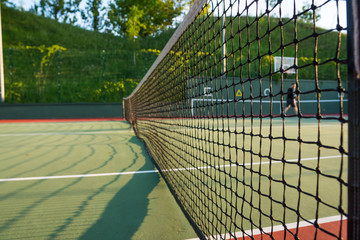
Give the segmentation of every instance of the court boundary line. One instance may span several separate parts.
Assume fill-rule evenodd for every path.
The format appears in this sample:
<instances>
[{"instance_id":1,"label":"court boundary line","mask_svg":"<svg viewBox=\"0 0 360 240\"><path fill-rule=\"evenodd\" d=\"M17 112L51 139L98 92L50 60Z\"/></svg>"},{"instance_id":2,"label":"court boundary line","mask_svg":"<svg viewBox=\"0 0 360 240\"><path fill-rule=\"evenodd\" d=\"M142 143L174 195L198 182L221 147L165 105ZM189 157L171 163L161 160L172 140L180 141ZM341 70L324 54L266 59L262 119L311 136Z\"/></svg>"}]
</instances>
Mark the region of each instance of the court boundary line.
<instances>
[{"instance_id":1,"label":"court boundary line","mask_svg":"<svg viewBox=\"0 0 360 240\"><path fill-rule=\"evenodd\" d=\"M46 136L67 135L86 135L107 134L115 134L130 133L134 133L134 131L132 130L112 130L110 131L91 131L85 132L87 131L77 132L62 132L34 133L8 133L0 134L0 137L12 137L31 136ZM324 127L331 127L338 126L335 124L325 124L321 126ZM242 129L242 127L234 128L236 127L227 128L230 130L238 130ZM287 128L296 127L299 127L296 125L289 125L285 127ZM274 128L281 128L284 126L278 125L271 127ZM304 125L301 127L314 127L311 125ZM252 128L256 128L254 129L261 128L258 126L252 126ZM185 128L181 129L179 130L188 130Z\"/></svg>"},{"instance_id":2,"label":"court boundary line","mask_svg":"<svg viewBox=\"0 0 360 240\"><path fill-rule=\"evenodd\" d=\"M120 172L108 173L88 174L69 175L49 176L34 177L14 178L0 179L0 182L4 182L21 181L43 180L59 179L78 178L97 177L110 176L129 175L142 174L151 173L155 173L159 171L157 170L146 170L142 171L138 171Z\"/></svg>"},{"instance_id":3,"label":"court boundary line","mask_svg":"<svg viewBox=\"0 0 360 240\"><path fill-rule=\"evenodd\" d=\"M0 137L5 137L32 136L47 136L66 135L87 135L106 134L113 134L130 133L134 133L134 131L132 130L112 130L110 131L91 131L85 132L87 131L79 132L59 132L39 133L16 133L0 134Z\"/></svg>"},{"instance_id":4,"label":"court boundary line","mask_svg":"<svg viewBox=\"0 0 360 240\"><path fill-rule=\"evenodd\" d=\"M3 123L34 123L61 122L75 122L102 121L124 121L126 120L122 117L110 117L108 118L56 118L52 119L48 118L44 119L0 119L0 124Z\"/></svg>"},{"instance_id":5,"label":"court boundary line","mask_svg":"<svg viewBox=\"0 0 360 240\"><path fill-rule=\"evenodd\" d=\"M134 131L132 130L113 130L109 131L85 131L77 132L79 131L73 132L52 132L28 133L24 132L20 133L6 133L0 134L0 137L13 137L34 136L46 136L67 135L86 135L107 134L117 134L134 133ZM227 128L225 129L230 130L229 134L230 133L234 133L235 132L231 132L235 130L243 130L242 126L238 126L240 127L233 127ZM338 127L338 124L326 123L321 126L322 127ZM287 127L285 128L297 128L298 126L299 125L293 124L289 124L285 126ZM259 129L260 127L256 125L252 126L246 126L245 128L245 132L247 132L246 128L252 128ZM306 123L301 126L304 127L312 127L317 124L310 124ZM274 128L283 128L283 126L281 125L275 125L271 127ZM176 129L182 131L187 129L184 128ZM261 130L266 130L266 128L262 127ZM1 119L0 122L2 121ZM220 128L215 128L218 129Z\"/></svg>"},{"instance_id":6,"label":"court boundary line","mask_svg":"<svg viewBox=\"0 0 360 240\"><path fill-rule=\"evenodd\" d=\"M155 173L159 173L159 170L154 169L154 170L133 171L125 172L102 173L86 174L69 175L49 176L30 177L14 178L8 178L0 179L0 182L8 182L23 181L46 180L61 179L78 178L99 177L110 176L131 175L142 174ZM167 169L161 170L164 172L170 172L192 170L196 170L213 168L217 169L224 168L240 166L248 166L253 165L270 164L270 160L265 162L248 163L242 164L231 164L212 166L207 166L193 167L185 168ZM320 159L320 160L327 159L333 159L342 157L341 155L337 155L333 156L326 156L318 158L319 157L306 158L302 158L300 161L308 161ZM300 160L297 159L290 159L285 162L296 162ZM271 161L271 164L284 163L281 161ZM344 154L343 157L348 157Z\"/></svg>"},{"instance_id":7,"label":"court boundary line","mask_svg":"<svg viewBox=\"0 0 360 240\"><path fill-rule=\"evenodd\" d=\"M275 160L271 161L259 162L252 163L238 164L229 164L223 165L209 166L191 167L187 168L169 169L161 170L164 172L178 171L193 170L205 169L214 168L218 169L223 168L241 166L260 165L264 164L265 165L272 163L271 164L283 163L283 161ZM339 158L342 156L340 155L336 155L334 156L326 156L318 158L318 157L307 158L303 158L299 161L307 161L321 159L319 160L328 159L332 159ZM288 163L291 162L297 162L300 160L298 159L289 159L284 161ZM345 154L344 157L347 157Z\"/></svg>"}]
</instances>

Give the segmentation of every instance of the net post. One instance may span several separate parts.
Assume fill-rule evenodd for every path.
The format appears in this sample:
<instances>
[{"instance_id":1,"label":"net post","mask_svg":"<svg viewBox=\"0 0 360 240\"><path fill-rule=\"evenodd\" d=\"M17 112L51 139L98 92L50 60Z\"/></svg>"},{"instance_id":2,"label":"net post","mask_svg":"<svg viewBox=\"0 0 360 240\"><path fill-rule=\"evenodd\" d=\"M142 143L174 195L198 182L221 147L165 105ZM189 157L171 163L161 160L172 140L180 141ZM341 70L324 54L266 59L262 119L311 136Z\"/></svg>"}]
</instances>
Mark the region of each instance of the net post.
<instances>
[{"instance_id":1,"label":"net post","mask_svg":"<svg viewBox=\"0 0 360 240\"><path fill-rule=\"evenodd\" d=\"M127 100L123 99L122 102L122 107L123 113L122 111L124 119L127 121L126 110L127 110L126 107L125 101Z\"/></svg>"},{"instance_id":2,"label":"net post","mask_svg":"<svg viewBox=\"0 0 360 240\"><path fill-rule=\"evenodd\" d=\"M347 39L348 51L348 87L349 111L348 115L349 123L349 159L348 188L348 239L360 239L360 158L360 46L360 22L359 18L360 12L360 5L358 0L347 1L348 35Z\"/></svg>"},{"instance_id":3,"label":"net post","mask_svg":"<svg viewBox=\"0 0 360 240\"><path fill-rule=\"evenodd\" d=\"M132 109L132 102L130 97L128 100L130 102L128 102L130 117L129 115L130 120L129 118L131 126L131 130L134 130L134 115Z\"/></svg>"}]
</instances>

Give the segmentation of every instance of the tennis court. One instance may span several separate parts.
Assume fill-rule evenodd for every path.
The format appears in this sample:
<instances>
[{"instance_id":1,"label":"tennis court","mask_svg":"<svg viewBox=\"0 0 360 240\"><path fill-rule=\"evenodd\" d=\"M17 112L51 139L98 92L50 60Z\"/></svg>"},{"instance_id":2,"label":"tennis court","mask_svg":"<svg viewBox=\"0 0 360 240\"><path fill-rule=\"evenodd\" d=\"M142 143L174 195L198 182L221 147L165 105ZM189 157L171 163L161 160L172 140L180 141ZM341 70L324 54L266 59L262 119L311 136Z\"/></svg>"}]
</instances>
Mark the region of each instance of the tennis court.
<instances>
[{"instance_id":1,"label":"tennis court","mask_svg":"<svg viewBox=\"0 0 360 240\"><path fill-rule=\"evenodd\" d=\"M141 239L191 239L197 236L171 195L166 185L155 169L141 141L135 136L128 123L120 121L100 121L98 122L68 122L2 123L0 138L2 153L0 173L1 194L0 199L0 210L2 214L0 232L0 239ZM214 127L210 121L201 121L212 129L227 130L225 134L212 134L194 129L174 128L173 134L166 140L171 145L171 139L178 139L177 133L193 135L201 139L199 146L208 142L219 145L200 152L195 145L190 151L195 156L204 153L203 159L209 159L208 163L204 162L193 165L179 161L164 173L170 175L175 172L181 172L189 177L196 171L204 172L206 178L194 179L190 188L202 189L207 186L215 190L211 194L214 199L221 197L223 204L230 203L234 207L227 209L225 214L229 217L235 217L241 209L242 218L237 217L237 224L253 232L259 231L256 226L275 226L265 215L272 215L275 220L286 216L285 222L289 224L297 221L297 214L288 209L297 209L305 219L324 219L323 226L330 223L334 231L346 228L334 206L347 202L345 189L338 180L340 169L347 173L347 162L333 150L325 149L318 155L317 148L303 146L301 160L297 155L299 146L297 142L286 143L286 151L283 151L284 144L283 140L269 142L263 141L261 147L257 144L253 150L258 155L268 153L271 145L273 159L281 158L284 153L286 161L264 161L259 157L252 157L237 153L235 145L250 149L251 144L260 140L250 136L237 140L235 132L253 130L253 134L269 135L269 124L259 125L260 121L237 121L231 120L220 120ZM321 125L323 144L336 146L340 144L339 130L342 126L336 120ZM301 127L301 135L306 142L317 138L317 123L313 120L304 120ZM236 237L247 236L243 233L237 233L237 225L223 225L228 221L216 223L217 218L207 211L206 217L211 225L222 226L224 233L230 228ZM286 136L291 138L298 135L299 129L296 119L286 119ZM273 121L271 132L275 139L281 133L282 121ZM317 193L323 204L317 213L317 201L306 194L316 195L316 186L321 184L321 192ZM298 190L290 187L283 187L284 180L289 186L296 185L301 176L301 197ZM180 125L179 122L188 120L161 120L160 124ZM314 229L306 229L306 224L298 229L305 235ZM319 171L325 176L317 180L316 164L319 164ZM234 192L239 196L252 201L235 201ZM282 204L283 197L289 204L285 214ZM240 180L244 184L241 188L235 183ZM269 175L272 179L272 189L269 188ZM228 239L234 236L229 236L221 236ZM239 175L240 179L230 177ZM222 149L222 145L231 147ZM198 198L202 198L201 190ZM189 205L189 209L197 209ZM343 131L347 132L346 124Z\"/></svg>"},{"instance_id":2,"label":"tennis court","mask_svg":"<svg viewBox=\"0 0 360 240\"><path fill-rule=\"evenodd\" d=\"M179 208L163 180L156 171L141 141L135 136L128 123L120 121L101 121L97 122L68 122L2 123L0 138L2 153L0 173L1 194L0 199L0 210L1 214L0 239L134 239L193 239L196 234ZM220 205L213 205L213 212L203 212L211 225L219 226L220 232L214 238L238 238L259 232L258 226L274 227L283 219L289 226L298 220L296 211L305 219L318 219L323 229L337 235L340 229L346 229L346 224L333 206L342 205L346 209L347 195L345 189L338 180L340 169L347 173L347 161L331 149L325 149L318 153L316 146L303 146L301 159L297 155L299 146L298 142L288 142L285 147L283 140L254 144L253 155L237 153L237 148L250 149L251 143L260 141L253 136L237 139L235 132L252 130L254 135L269 135L270 129L274 138L279 137L284 123L288 139L298 135L299 129L296 119L288 119L284 122L277 120L273 121L271 130L268 123L260 127L260 121L239 121L222 119L217 123L202 120L199 124L206 124L211 129L219 130L223 134L214 134L198 129L173 128L173 134L161 136L172 146L172 139L180 140L178 134L201 138L197 146L190 146L188 159L203 154L202 159L208 159L209 163L197 161L193 166L187 161L170 161L177 164L164 171L167 177L177 179L179 171L185 176L177 184L181 184L197 172L203 172L205 177L193 180L188 187L197 191L199 199L205 202L208 197L220 200ZM341 127L347 132L347 126L334 121L321 125L323 145L339 146ZM318 138L317 123L313 120L304 120L300 130L304 142ZM212 215L217 209L228 204L232 205L223 214L236 220L232 221ZM264 161L259 155L269 153L271 147L273 159L282 158L283 153L285 161ZM314 230L303 221L298 230L302 234L311 234ZM157 121L157 124L179 126L180 122L189 120L168 120ZM201 210L189 205L185 209L202 214ZM199 151L206 141L211 143L206 151ZM316 194L321 200L321 206L317 212ZM242 229L249 229L247 233L237 232L240 225ZM320 179L314 170L319 163ZM301 192L293 188L300 181ZM281 204L285 197L288 205L285 209ZM220 235L231 229L234 235ZM210 187L208 195L200 190ZM234 195L241 196L246 201L239 201ZM267 216L271 216L275 221L271 222ZM345 147L348 139L344 135ZM321 192L315 192L320 185ZM244 183L240 187L238 181Z\"/></svg>"},{"instance_id":3,"label":"tennis court","mask_svg":"<svg viewBox=\"0 0 360 240\"><path fill-rule=\"evenodd\" d=\"M31 123L1 124L0 144L2 151L0 174L1 193L0 210L4 217L0 219L0 239L18 239L27 237L37 239L198 239L273 239L309 239L326 240L359 239L359 198L359 104L360 62L358 52L359 43L358 4L356 0L347 1L347 13L340 11L339 1L313 1L311 5L298 6L299 1L267 1L261 8L261 1L197 0L144 77L131 94L123 100L123 113L128 123L116 121L65 123ZM325 30L317 26L316 13L326 7L337 9L337 24ZM348 25L339 20L342 14L347 15Z\"/></svg>"},{"instance_id":4,"label":"tennis court","mask_svg":"<svg viewBox=\"0 0 360 240\"><path fill-rule=\"evenodd\" d=\"M288 235L294 235L296 230L298 236L313 236L315 228L308 228L310 220L322 223L318 235L319 239L329 239L341 236L346 238L346 217L339 215L339 211L347 212L347 190L343 179L347 179L347 157L339 153L339 149L327 146L347 146L347 125L331 119L320 125L313 119L302 120L300 126L297 119L290 118L283 121L282 119L271 120L247 119L238 120L221 118L217 121L200 119L160 120L139 120L136 127L140 130L139 137L144 138L152 153L158 160L164 174L175 186L176 191L192 192L199 205L184 199L184 208L192 215L199 217L199 224L205 227L217 226L216 231L207 233L208 237L212 236L216 239L226 239L253 236L260 233L259 228L268 233L285 230L281 222L288 224ZM162 153L152 145L151 141L157 141L163 152L168 152L171 159L162 158ZM159 129L156 137L169 144L160 144L151 134L151 129ZM322 146L319 151L316 141ZM197 127L186 128L186 124ZM302 143L296 141L299 135ZM186 145L185 150L179 143ZM242 229L250 230L244 233ZM227 231L232 234L224 235ZM172 129L167 131L161 129Z\"/></svg>"},{"instance_id":5,"label":"tennis court","mask_svg":"<svg viewBox=\"0 0 360 240\"><path fill-rule=\"evenodd\" d=\"M144 141L147 149L200 239L359 239L359 158L358 154L359 64L358 55L354 56L354 45L358 46L358 29L351 24L359 22L357 1L347 1L347 12L341 13L339 5L333 5L333 1L313 1L311 5L301 6L299 1L259 1L197 0L194 5L137 87L123 102L125 119L131 124L137 136ZM320 28L314 15L327 7L337 10L337 24L327 29ZM340 15L347 16L348 22L340 21ZM301 21L312 13L310 21Z\"/></svg>"},{"instance_id":6,"label":"tennis court","mask_svg":"<svg viewBox=\"0 0 360 240\"><path fill-rule=\"evenodd\" d=\"M195 233L173 198L165 183L156 171L141 141L135 137L128 123L121 121L97 121L93 122L50 122L0 123L0 133L1 162L0 167L0 239L166 239L183 239L196 237Z\"/></svg>"}]
</instances>

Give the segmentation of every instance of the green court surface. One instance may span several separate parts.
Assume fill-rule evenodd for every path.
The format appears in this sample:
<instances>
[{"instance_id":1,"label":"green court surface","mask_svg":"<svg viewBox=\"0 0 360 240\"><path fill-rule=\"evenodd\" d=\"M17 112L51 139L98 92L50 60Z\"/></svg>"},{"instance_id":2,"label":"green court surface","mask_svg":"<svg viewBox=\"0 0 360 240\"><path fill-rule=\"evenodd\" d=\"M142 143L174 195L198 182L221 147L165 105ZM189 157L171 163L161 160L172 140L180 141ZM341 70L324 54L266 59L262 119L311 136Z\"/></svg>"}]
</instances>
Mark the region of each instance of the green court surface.
<instances>
[{"instance_id":1,"label":"green court surface","mask_svg":"<svg viewBox=\"0 0 360 240\"><path fill-rule=\"evenodd\" d=\"M156 171L142 141L135 136L128 123L119 121L99 121L95 122L60 122L0 123L0 239L190 239L197 236L175 201L164 181ZM281 219L289 224L298 221L297 211L303 219L327 218L339 219L338 208L347 211L347 190L345 184L347 177L347 157L339 153L339 145L347 152L347 125L331 120L322 120L320 124L315 120L303 119L300 123L296 117L283 120L229 119L208 120L204 119L166 119L148 122L138 121L138 128L149 124L159 127L157 133L162 138L164 150L170 153L165 162L173 164L164 172L180 189L183 183L192 188L211 189L210 195L198 195L203 202L219 200L221 206L230 202L233 208L226 208L226 215L236 220L238 226L228 225L231 219L222 219L222 223L216 223L217 217L206 211L206 218L216 221L208 224L219 226L220 233L230 229L236 232L253 229L259 226L267 227L280 224ZM188 212L202 213L190 203L184 207ZM178 146L178 140L187 143L185 150ZM207 173L200 180L192 175ZM180 176L194 180L189 182L176 178ZM194 124L202 129L185 127ZM246 201L235 198L234 192ZM273 223L268 219L269 214L275 219ZM148 134L146 128L139 136ZM167 126L171 126L170 132L164 130ZM270 154L273 159L262 157ZM321 143L321 148L317 148L317 142ZM321 199L320 204L315 198ZM296 140L302 138L301 143Z\"/></svg>"},{"instance_id":2,"label":"green court surface","mask_svg":"<svg viewBox=\"0 0 360 240\"><path fill-rule=\"evenodd\" d=\"M217 232L222 233L227 231L236 232L279 225L283 222L287 224L313 219L340 219L341 212L347 212L347 154L341 154L339 149L343 148L344 153L348 152L347 135L347 124L327 119L319 122L315 119L308 119L288 118L284 120L278 118L271 121L267 119L262 120L256 119L182 119L176 120L166 119L154 121L138 120L137 125L140 135L146 139L150 134L150 129L159 129L157 133L162 142L163 152L171 152L163 160L158 156L169 179L173 179L175 188L179 189L179 194L188 188L198 193L198 208L194 208L190 201L184 200L185 209L195 216L203 219L202 213L206 214L206 219L212 219L210 224L205 219L203 223L218 227ZM181 174L176 171L166 171L170 169L185 170ZM144 141L152 145L151 138ZM219 234L208 232L207 236ZM153 155L158 154L154 146ZM189 183L181 180L189 178ZM345 223L337 222L337 227Z\"/></svg>"},{"instance_id":3,"label":"green court surface","mask_svg":"<svg viewBox=\"0 0 360 240\"><path fill-rule=\"evenodd\" d=\"M98 121L100 122L12 123L0 123L0 239L166 239L184 239L196 237L195 233L175 201L163 180L156 171L153 164L145 150L143 143L132 132L128 123L117 121Z\"/></svg>"}]
</instances>

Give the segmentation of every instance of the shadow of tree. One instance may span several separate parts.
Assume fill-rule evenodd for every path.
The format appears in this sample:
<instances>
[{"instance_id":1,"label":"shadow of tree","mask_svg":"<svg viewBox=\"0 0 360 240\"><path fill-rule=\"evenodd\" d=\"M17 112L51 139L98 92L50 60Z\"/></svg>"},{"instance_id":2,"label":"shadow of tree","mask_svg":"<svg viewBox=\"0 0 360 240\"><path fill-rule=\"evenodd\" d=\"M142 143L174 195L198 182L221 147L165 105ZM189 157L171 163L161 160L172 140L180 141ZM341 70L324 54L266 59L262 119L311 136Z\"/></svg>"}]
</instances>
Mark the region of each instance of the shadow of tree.
<instances>
[{"instance_id":1,"label":"shadow of tree","mask_svg":"<svg viewBox=\"0 0 360 240\"><path fill-rule=\"evenodd\" d=\"M159 183L160 179L158 174L135 174L132 178L113 198L108 204L98 221L85 232L79 239L86 240L97 239L130 239L136 232L142 223L147 214L149 202L148 196ZM128 142L132 144L136 144L141 146L141 154L147 155L144 147L140 140L134 137ZM148 157L144 164L138 171L153 169L154 165Z\"/></svg>"}]
</instances>

